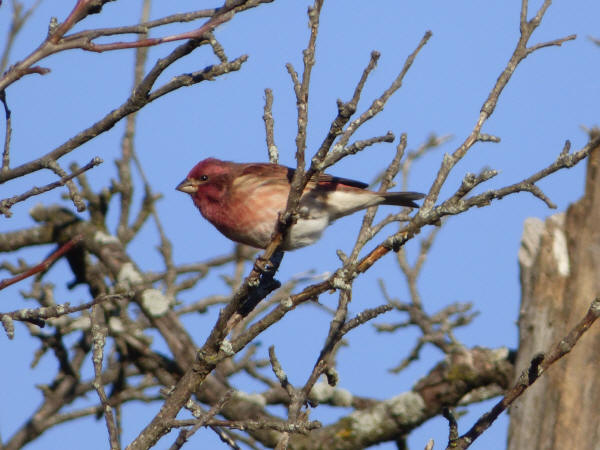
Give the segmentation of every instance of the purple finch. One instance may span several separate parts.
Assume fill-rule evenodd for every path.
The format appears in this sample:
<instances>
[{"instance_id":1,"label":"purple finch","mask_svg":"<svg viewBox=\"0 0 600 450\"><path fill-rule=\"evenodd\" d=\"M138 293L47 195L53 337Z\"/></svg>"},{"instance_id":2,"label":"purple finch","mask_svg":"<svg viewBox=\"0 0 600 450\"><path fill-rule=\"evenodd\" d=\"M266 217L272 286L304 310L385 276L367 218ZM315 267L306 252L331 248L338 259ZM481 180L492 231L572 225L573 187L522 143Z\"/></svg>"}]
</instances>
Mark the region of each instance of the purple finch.
<instances>
[{"instance_id":1,"label":"purple finch","mask_svg":"<svg viewBox=\"0 0 600 450\"><path fill-rule=\"evenodd\" d=\"M279 214L285 210L294 170L281 165L264 163L237 163L208 158L198 163L175 189L191 195L194 203L204 217L229 239L258 248L266 248L270 241ZM424 197L422 193L410 192L379 193L367 190L365 183L323 174L308 181L300 201L297 220L288 231L281 246L282 250L293 250L313 243L318 240L326 227L339 218L378 204L418 207L413 201Z\"/></svg>"}]
</instances>

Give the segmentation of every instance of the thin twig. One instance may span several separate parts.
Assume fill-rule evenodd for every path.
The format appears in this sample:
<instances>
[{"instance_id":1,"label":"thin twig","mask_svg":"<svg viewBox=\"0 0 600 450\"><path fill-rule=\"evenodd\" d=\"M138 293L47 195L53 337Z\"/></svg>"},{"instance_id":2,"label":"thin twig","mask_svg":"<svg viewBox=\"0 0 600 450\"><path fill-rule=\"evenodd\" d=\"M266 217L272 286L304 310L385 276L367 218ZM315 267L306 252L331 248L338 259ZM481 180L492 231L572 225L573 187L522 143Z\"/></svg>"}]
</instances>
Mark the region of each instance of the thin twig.
<instances>
[{"instance_id":1,"label":"thin twig","mask_svg":"<svg viewBox=\"0 0 600 450\"><path fill-rule=\"evenodd\" d=\"M25 272L14 277L0 281L0 290L16 283L37 273L47 270L57 260L68 252L83 239L83 235L78 235L62 245L42 262L32 267Z\"/></svg>"},{"instance_id":2,"label":"thin twig","mask_svg":"<svg viewBox=\"0 0 600 450\"><path fill-rule=\"evenodd\" d=\"M273 93L271 89L267 88L265 90L265 101L263 118L265 125L266 142L269 156L269 161L274 164L278 164L279 154L274 138L274 121L272 112L273 100Z\"/></svg>"},{"instance_id":3,"label":"thin twig","mask_svg":"<svg viewBox=\"0 0 600 450\"><path fill-rule=\"evenodd\" d=\"M82 199L78 189L72 179L60 166L55 160L44 160L43 163L44 167L52 171L61 178L61 182L64 182L68 189L70 197L78 212L82 212L86 210L86 206ZM99 163L97 157L92 160L91 164Z\"/></svg>"},{"instance_id":4,"label":"thin twig","mask_svg":"<svg viewBox=\"0 0 600 450\"><path fill-rule=\"evenodd\" d=\"M134 152L134 139L136 124L137 112L133 112L132 114L128 115L126 120L125 131L121 140L121 159L116 161L119 174L119 191L121 198L119 219L117 233L122 242L128 242L134 237L134 233L130 233L129 222L130 212L133 189L130 161ZM137 49L135 53L133 89L141 83L144 76L144 70L148 52L148 47L142 47ZM144 22L148 20L150 13L150 0L145 0L142 6L141 21ZM143 38L147 36L147 32L139 37Z\"/></svg>"},{"instance_id":5,"label":"thin twig","mask_svg":"<svg viewBox=\"0 0 600 450\"><path fill-rule=\"evenodd\" d=\"M536 45L529 48L527 46L529 39L541 22L543 16L552 0L545 0L535 16L531 21L527 22L527 0L523 0L521 9L520 30L520 35L517 45L504 69L498 78L481 108L479 117L471 133L459 147L451 154L445 154L441 166L419 213L421 215L426 215L431 209L437 200L440 192L450 173L455 166L480 139L482 127L493 113L498 103L499 98L521 61L535 51L548 45L559 45L565 41L575 39L571 36L549 43Z\"/></svg>"},{"instance_id":6,"label":"thin twig","mask_svg":"<svg viewBox=\"0 0 600 450\"><path fill-rule=\"evenodd\" d=\"M13 0L12 3L13 12L11 22L0 61L0 74L5 72L8 63L10 52L12 49L15 39L27 21L38 7L42 0L37 0L29 9L22 13L23 8L23 4L17 0Z\"/></svg>"},{"instance_id":7,"label":"thin twig","mask_svg":"<svg viewBox=\"0 0 600 450\"><path fill-rule=\"evenodd\" d=\"M387 102L396 91L401 87L406 74L414 62L418 54L426 44L432 35L431 31L427 31L424 35L415 49L407 58L400 72L387 89L383 92L381 96L374 100L366 111L365 111L357 118L350 123L342 133L333 149L332 154L340 153L340 160L343 155L344 149L352 136L363 124L377 115L383 110ZM328 166L324 163L318 164L316 168L323 170Z\"/></svg>"},{"instance_id":8,"label":"thin twig","mask_svg":"<svg viewBox=\"0 0 600 450\"><path fill-rule=\"evenodd\" d=\"M11 215L10 208L16 204L25 200L33 196L39 195L66 184L71 180L94 167L102 163L102 159L98 157L94 157L89 163L68 175L63 176L60 180L41 187L35 187L24 193L10 198L4 199L0 201L0 214L3 214L8 217Z\"/></svg>"},{"instance_id":9,"label":"thin twig","mask_svg":"<svg viewBox=\"0 0 600 450\"><path fill-rule=\"evenodd\" d=\"M9 170L10 162L10 145L12 133L12 127L11 112L8 107L5 89L0 92L0 100L3 105L5 113L5 136L3 152L2 157L2 166L0 170L2 172Z\"/></svg>"},{"instance_id":10,"label":"thin twig","mask_svg":"<svg viewBox=\"0 0 600 450\"><path fill-rule=\"evenodd\" d=\"M94 377L93 386L97 393L101 403L105 420L107 426L110 446L111 450L118 450L121 448L118 428L113 409L109 403L102 381L104 350L108 333L108 329L105 322L104 311L100 305L97 303L92 306L92 310L90 315L91 323L91 331L93 347L92 355L92 359L94 370Z\"/></svg>"},{"instance_id":11,"label":"thin twig","mask_svg":"<svg viewBox=\"0 0 600 450\"><path fill-rule=\"evenodd\" d=\"M41 328L45 326L45 320L59 317L88 309L97 304L111 300L116 300L127 299L132 296L128 294L112 294L98 297L91 301L71 308L70 303L58 304L50 306L37 308L28 308L5 313L0 313L0 319L4 325L15 320L30 323ZM11 334L9 332L9 338L12 338Z\"/></svg>"},{"instance_id":12,"label":"thin twig","mask_svg":"<svg viewBox=\"0 0 600 450\"><path fill-rule=\"evenodd\" d=\"M201 427L206 426L207 422L213 419L214 416L218 414L231 399L234 391L229 389L211 408L207 413L201 415L193 426L189 429L182 429L178 435L176 440L170 448L170 450L179 450L189 439L192 435L198 431Z\"/></svg>"}]
</instances>

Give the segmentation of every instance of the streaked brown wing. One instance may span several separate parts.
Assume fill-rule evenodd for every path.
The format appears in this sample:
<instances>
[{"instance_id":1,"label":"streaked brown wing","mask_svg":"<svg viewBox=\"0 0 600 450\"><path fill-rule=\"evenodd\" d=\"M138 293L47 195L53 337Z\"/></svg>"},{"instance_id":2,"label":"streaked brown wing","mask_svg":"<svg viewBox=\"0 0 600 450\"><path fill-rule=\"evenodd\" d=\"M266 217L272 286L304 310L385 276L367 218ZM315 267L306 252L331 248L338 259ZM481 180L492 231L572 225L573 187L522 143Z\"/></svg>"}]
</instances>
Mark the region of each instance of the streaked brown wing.
<instances>
[{"instance_id":1,"label":"streaked brown wing","mask_svg":"<svg viewBox=\"0 0 600 450\"><path fill-rule=\"evenodd\" d=\"M327 174L319 174L317 181L319 185L331 185L332 187L336 185L342 185L362 189L368 188L368 184L358 181L346 178L338 177Z\"/></svg>"},{"instance_id":2,"label":"streaked brown wing","mask_svg":"<svg viewBox=\"0 0 600 450\"><path fill-rule=\"evenodd\" d=\"M241 173L242 176L253 176L267 180L270 180L274 182L285 182L290 183L293 176L294 170L287 167L275 164L265 163L247 163Z\"/></svg>"},{"instance_id":3,"label":"streaked brown wing","mask_svg":"<svg viewBox=\"0 0 600 450\"><path fill-rule=\"evenodd\" d=\"M246 165L242 172L242 176L259 177L266 183L278 183L283 182L290 184L296 169L280 165L265 163L254 163ZM332 189L339 185L363 189L367 188L368 184L358 181L346 178L334 176L322 173L310 180L309 185L313 185L318 184L320 187Z\"/></svg>"}]
</instances>

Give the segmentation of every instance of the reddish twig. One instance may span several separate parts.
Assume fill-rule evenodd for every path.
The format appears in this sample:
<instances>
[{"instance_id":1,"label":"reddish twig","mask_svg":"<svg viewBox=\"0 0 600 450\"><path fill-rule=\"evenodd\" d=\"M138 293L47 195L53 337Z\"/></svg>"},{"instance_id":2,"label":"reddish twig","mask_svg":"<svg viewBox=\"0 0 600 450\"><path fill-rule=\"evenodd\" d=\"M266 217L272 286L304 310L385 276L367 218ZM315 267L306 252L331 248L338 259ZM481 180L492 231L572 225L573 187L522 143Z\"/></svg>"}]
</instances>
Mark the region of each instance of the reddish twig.
<instances>
[{"instance_id":1,"label":"reddish twig","mask_svg":"<svg viewBox=\"0 0 600 450\"><path fill-rule=\"evenodd\" d=\"M179 34L157 38L151 38L143 39L131 42L117 42L105 44L95 44L90 42L81 46L82 49L97 52L102 52L112 50L147 47L180 40L191 39L200 39L213 30L219 25L230 20L234 15L234 11L216 16L197 29Z\"/></svg>"},{"instance_id":2,"label":"reddish twig","mask_svg":"<svg viewBox=\"0 0 600 450\"><path fill-rule=\"evenodd\" d=\"M92 12L99 12L103 5L105 3L110 0L77 0L77 2L73 9L67 18L54 32L49 40L51 42L55 44L59 42L66 32L72 28L75 24L83 19Z\"/></svg>"},{"instance_id":3,"label":"reddish twig","mask_svg":"<svg viewBox=\"0 0 600 450\"><path fill-rule=\"evenodd\" d=\"M64 255L83 239L83 235L77 235L60 247L43 261L39 264L20 274L14 277L0 281L0 290L16 283L37 273L47 270L54 262Z\"/></svg>"},{"instance_id":4,"label":"reddish twig","mask_svg":"<svg viewBox=\"0 0 600 450\"><path fill-rule=\"evenodd\" d=\"M39 66L33 66L23 71L24 74L31 74L35 73L40 75L44 75L52 71L48 68L43 67Z\"/></svg>"}]
</instances>

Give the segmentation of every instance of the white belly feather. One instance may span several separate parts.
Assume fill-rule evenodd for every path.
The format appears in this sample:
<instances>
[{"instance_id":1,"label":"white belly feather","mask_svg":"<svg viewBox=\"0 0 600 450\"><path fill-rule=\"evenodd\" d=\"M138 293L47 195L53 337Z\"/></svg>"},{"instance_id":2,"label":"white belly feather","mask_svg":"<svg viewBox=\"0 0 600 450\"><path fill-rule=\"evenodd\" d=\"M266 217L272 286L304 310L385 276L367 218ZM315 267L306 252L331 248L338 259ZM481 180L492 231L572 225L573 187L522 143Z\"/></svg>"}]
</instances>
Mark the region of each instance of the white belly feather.
<instances>
[{"instance_id":1,"label":"white belly feather","mask_svg":"<svg viewBox=\"0 0 600 450\"><path fill-rule=\"evenodd\" d=\"M383 199L379 196L369 192L364 193L341 191L330 191L325 195L312 193L302 197L300 204L298 221L292 227L287 238L284 243L284 249L294 249L312 244L320 238L323 232L328 225L339 218L368 207L380 203Z\"/></svg>"}]
</instances>

